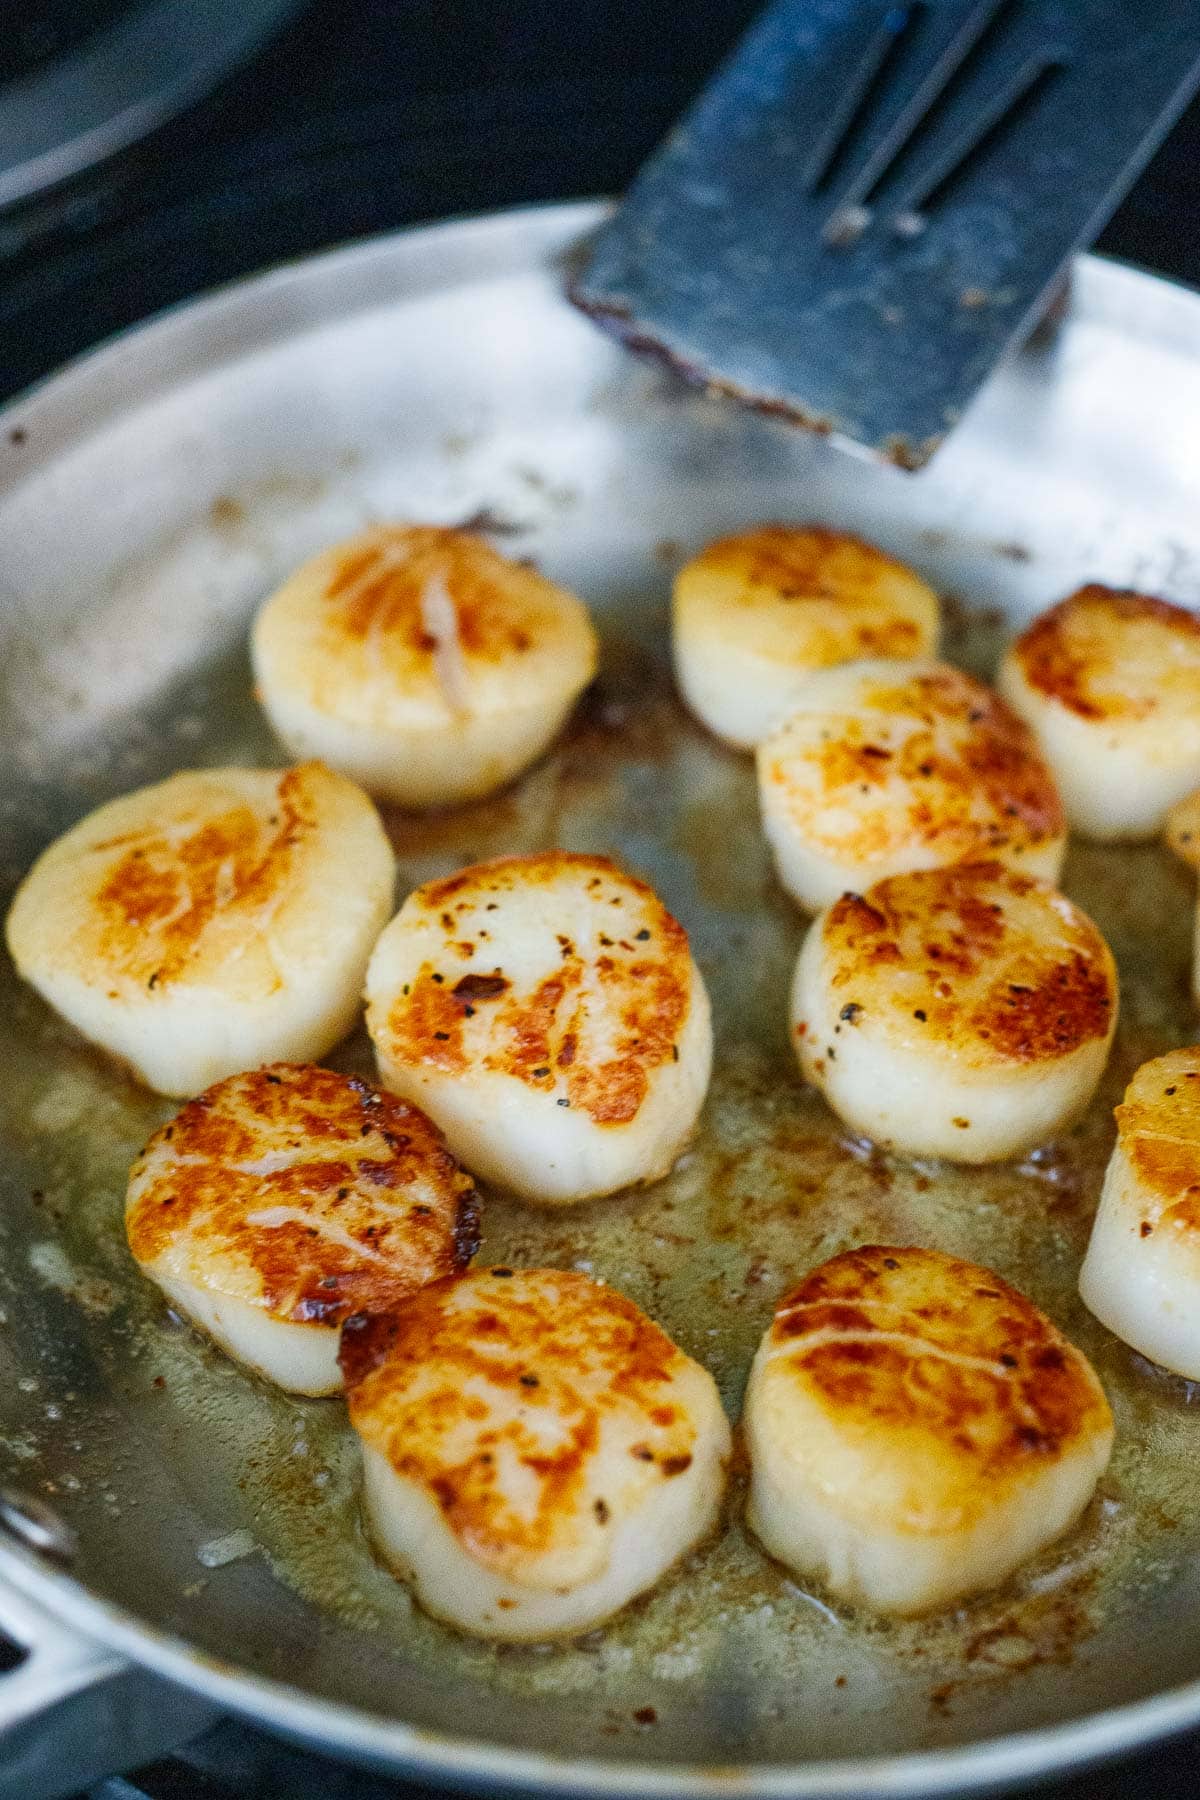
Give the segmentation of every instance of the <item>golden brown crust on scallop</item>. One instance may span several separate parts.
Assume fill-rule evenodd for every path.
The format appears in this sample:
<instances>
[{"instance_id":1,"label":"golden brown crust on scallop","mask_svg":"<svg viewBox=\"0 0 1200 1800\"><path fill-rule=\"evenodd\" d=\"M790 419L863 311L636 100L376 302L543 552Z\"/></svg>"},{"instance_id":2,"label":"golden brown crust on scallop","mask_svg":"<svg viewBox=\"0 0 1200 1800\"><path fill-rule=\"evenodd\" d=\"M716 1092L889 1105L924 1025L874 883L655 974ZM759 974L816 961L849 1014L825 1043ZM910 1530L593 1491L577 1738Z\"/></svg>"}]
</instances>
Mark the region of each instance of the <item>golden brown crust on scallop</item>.
<instances>
[{"instance_id":1,"label":"golden brown crust on scallop","mask_svg":"<svg viewBox=\"0 0 1200 1800\"><path fill-rule=\"evenodd\" d=\"M830 908L821 927L833 990L842 998L842 1015L848 1026L899 1034L957 1059L1033 1063L1067 1055L1112 1031L1116 1005L1116 974L1111 952L1093 922L1047 883L991 863L957 865L895 877L877 883L864 895L846 894Z\"/></svg>"},{"instance_id":2,"label":"golden brown crust on scallop","mask_svg":"<svg viewBox=\"0 0 1200 1800\"><path fill-rule=\"evenodd\" d=\"M1057 1457L1082 1440L1112 1427L1107 1401L1087 1361L1030 1301L986 1269L928 1249L871 1246L845 1252L816 1269L779 1303L767 1342L774 1372L780 1359L792 1381L843 1431L932 1453L944 1485L939 1504L958 1500L964 1517L970 1517L1001 1484L1020 1479L1032 1461Z\"/></svg>"},{"instance_id":3,"label":"golden brown crust on scallop","mask_svg":"<svg viewBox=\"0 0 1200 1800\"><path fill-rule=\"evenodd\" d=\"M696 1429L670 1384L688 1361L657 1326L624 1296L573 1271L499 1269L434 1284L390 1316L349 1320L344 1331L340 1358L352 1423L365 1442L386 1457L398 1475L420 1486L435 1501L451 1531L478 1560L497 1569L591 1539L631 1491L680 1474L690 1467ZM623 1434L617 1465L605 1458L610 1496L591 1494L598 1450Z\"/></svg>"},{"instance_id":4,"label":"golden brown crust on scallop","mask_svg":"<svg viewBox=\"0 0 1200 1800\"><path fill-rule=\"evenodd\" d=\"M829 631L828 656L820 656L818 645L815 661L877 656L899 658L917 655L928 641L928 632L898 604L895 583L903 584L901 592L920 586L912 570L856 537L815 526L799 527L768 523L715 541L687 566L686 576L727 575L742 591L731 596L731 604L756 605L764 600L785 602L834 601L847 604L846 618ZM864 604L864 616L855 617L854 605Z\"/></svg>"},{"instance_id":5,"label":"golden brown crust on scallop","mask_svg":"<svg viewBox=\"0 0 1200 1800\"><path fill-rule=\"evenodd\" d=\"M173 827L148 827L88 845L87 857L95 860L100 878L81 930L78 952L111 972L161 992L188 970L216 919L225 927L240 913L252 924L290 884L296 854L319 828L314 781L330 779L322 764L307 763L281 773L272 807L266 813L247 801Z\"/></svg>"},{"instance_id":6,"label":"golden brown crust on scallop","mask_svg":"<svg viewBox=\"0 0 1200 1800\"><path fill-rule=\"evenodd\" d=\"M1186 1046L1144 1064L1135 1073L1115 1114L1121 1146L1139 1183L1139 1192L1145 1203L1146 1221L1154 1229L1165 1224L1188 1232L1200 1230L1200 1046Z\"/></svg>"},{"instance_id":7,"label":"golden brown crust on scallop","mask_svg":"<svg viewBox=\"0 0 1200 1800\"><path fill-rule=\"evenodd\" d=\"M360 1079L311 1066L280 1063L223 1080L191 1102L152 1138L132 1170L125 1228L135 1260L186 1281L202 1268L205 1283L256 1304L280 1320L334 1325L356 1312L392 1308L425 1284L464 1269L479 1243L478 1200L471 1180L447 1150L440 1132L420 1110Z\"/></svg>"},{"instance_id":8,"label":"golden brown crust on scallop","mask_svg":"<svg viewBox=\"0 0 1200 1800\"><path fill-rule=\"evenodd\" d=\"M582 686L595 659L594 637L581 602L535 570L508 560L475 534L435 526L381 525L330 551L301 570L266 606L256 628L257 637L289 673L279 678L301 685L309 705L332 716L347 712L358 723L373 718L387 695L407 695L453 709L478 703L491 675L503 675L508 693L526 660L537 682L557 668L570 670L569 686ZM454 625L455 659L471 691L446 691L447 669L439 659L439 617L448 604Z\"/></svg>"},{"instance_id":9,"label":"golden brown crust on scallop","mask_svg":"<svg viewBox=\"0 0 1200 1800\"><path fill-rule=\"evenodd\" d=\"M510 1075L538 1091L557 1091L599 1125L624 1125L637 1116L656 1068L675 1059L677 1042L691 1003L691 963L686 933L647 884L618 870L610 859L554 851L481 863L416 891L407 904L437 923L445 948L422 965L381 1024L371 1021L372 1032L395 1061L454 1074L475 1066ZM566 875L578 877L603 907L608 929L587 929L578 942L560 935L561 965L531 987L518 985L500 957L490 958L488 916L494 895L516 891L535 897ZM596 1005L608 1007L614 997L619 1001L619 1027L596 1026ZM477 959L470 973L461 968L466 957Z\"/></svg>"},{"instance_id":10,"label":"golden brown crust on scallop","mask_svg":"<svg viewBox=\"0 0 1200 1800\"><path fill-rule=\"evenodd\" d=\"M858 706L878 713L878 723L858 711L819 731L810 730L801 710L794 722L804 741L788 728L765 750L764 780L777 787L806 838L840 860L866 864L882 862L915 841L929 845L945 862L1040 845L1065 833L1065 821L1057 790L1028 728L994 692L949 665L932 664L910 674L875 680L863 689ZM906 798L898 804L897 782Z\"/></svg>"},{"instance_id":11,"label":"golden brown crust on scallop","mask_svg":"<svg viewBox=\"0 0 1200 1800\"><path fill-rule=\"evenodd\" d=\"M542 626L536 577L524 599L525 607L516 606L514 593L502 586L513 566L478 536L453 529L428 526L382 527L347 548L335 565L325 586L330 634L361 641L373 636L387 645L387 654L397 664L431 665L437 645L423 621L423 599L431 579L440 578L455 606L459 641L465 657L494 661L528 650Z\"/></svg>"},{"instance_id":12,"label":"golden brown crust on scallop","mask_svg":"<svg viewBox=\"0 0 1200 1800\"><path fill-rule=\"evenodd\" d=\"M1139 645L1165 666L1170 664L1172 644L1182 649L1185 666L1178 671L1192 693L1200 692L1200 618L1185 608L1130 590L1119 590L1090 583L1038 617L1012 647L1027 684L1081 718L1092 721L1149 719L1170 697L1159 679L1144 683L1129 678L1131 656Z\"/></svg>"}]
</instances>

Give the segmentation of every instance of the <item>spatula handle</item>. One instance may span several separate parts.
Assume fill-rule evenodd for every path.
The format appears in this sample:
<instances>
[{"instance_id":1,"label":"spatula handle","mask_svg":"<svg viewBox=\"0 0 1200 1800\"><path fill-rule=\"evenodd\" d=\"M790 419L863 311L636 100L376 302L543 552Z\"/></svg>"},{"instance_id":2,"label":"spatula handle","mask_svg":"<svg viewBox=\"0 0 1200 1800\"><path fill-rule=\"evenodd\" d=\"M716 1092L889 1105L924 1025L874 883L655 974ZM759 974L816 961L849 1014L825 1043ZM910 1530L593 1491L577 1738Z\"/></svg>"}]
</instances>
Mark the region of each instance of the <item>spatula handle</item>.
<instances>
[{"instance_id":1,"label":"spatula handle","mask_svg":"<svg viewBox=\"0 0 1200 1800\"><path fill-rule=\"evenodd\" d=\"M212 1705L145 1671L112 1649L84 1637L52 1616L30 1596L0 1577L0 1630L22 1654L19 1662L0 1676L0 1800L58 1800L109 1775L155 1759L184 1744L216 1721Z\"/></svg>"}]
</instances>

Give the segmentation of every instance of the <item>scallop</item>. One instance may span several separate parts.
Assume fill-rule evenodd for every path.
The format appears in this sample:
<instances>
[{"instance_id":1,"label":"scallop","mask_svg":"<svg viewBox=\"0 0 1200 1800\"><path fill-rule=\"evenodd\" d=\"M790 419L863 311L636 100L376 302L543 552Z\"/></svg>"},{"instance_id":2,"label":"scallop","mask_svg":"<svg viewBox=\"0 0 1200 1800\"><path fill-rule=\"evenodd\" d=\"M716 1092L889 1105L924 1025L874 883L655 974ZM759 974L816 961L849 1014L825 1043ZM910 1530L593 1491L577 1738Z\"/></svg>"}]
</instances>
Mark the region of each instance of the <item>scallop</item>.
<instances>
[{"instance_id":1,"label":"scallop","mask_svg":"<svg viewBox=\"0 0 1200 1800\"><path fill-rule=\"evenodd\" d=\"M225 1079L191 1102L152 1138L130 1173L125 1227L132 1255L171 1303L233 1357L286 1390L308 1395L330 1394L342 1386L337 1358L341 1326L353 1314L397 1307L424 1286L464 1269L478 1245L478 1204L472 1181L449 1154L440 1133L418 1109L360 1079L315 1067L281 1063Z\"/></svg>"},{"instance_id":2,"label":"scallop","mask_svg":"<svg viewBox=\"0 0 1200 1800\"><path fill-rule=\"evenodd\" d=\"M7 920L7 942L18 971L80 1032L126 1064L142 1082L165 1095L188 1096L229 1074L269 1061L319 1059L350 1030L359 1014L363 976L371 949L392 908L393 856L375 808L359 788L316 762L283 771L231 768L186 772L113 801L90 814L46 850L19 888Z\"/></svg>"},{"instance_id":3,"label":"scallop","mask_svg":"<svg viewBox=\"0 0 1200 1800\"><path fill-rule=\"evenodd\" d=\"M1021 1564L1070 1530L1085 1509L1110 1456L1114 1428L1105 1395L1088 1361L1031 1302L987 1269L927 1249L870 1246L845 1252L818 1267L780 1303L754 1359L742 1423L752 1472L747 1521L769 1552L804 1580L816 1579L838 1600L884 1613L909 1615L943 1607L1004 1582Z\"/></svg>"},{"instance_id":4,"label":"scallop","mask_svg":"<svg viewBox=\"0 0 1200 1800\"><path fill-rule=\"evenodd\" d=\"M1141 841L1157 835L1172 804L1200 785L1200 618L1184 608L1142 594L1088 584L1034 621L1005 655L999 678L1000 690L1032 728L1055 775L1072 829L1092 839Z\"/></svg>"},{"instance_id":5,"label":"scallop","mask_svg":"<svg viewBox=\"0 0 1200 1800\"><path fill-rule=\"evenodd\" d=\"M351 1421L362 1442L365 1512L376 1548L428 1612L466 1632L502 1639L540 1640L587 1631L656 1583L717 1524L730 1450L730 1432L713 1380L625 1296L576 1272L495 1268L425 1288L398 1313L351 1321L344 1332L342 1353Z\"/></svg>"},{"instance_id":6,"label":"scallop","mask_svg":"<svg viewBox=\"0 0 1200 1800\"><path fill-rule=\"evenodd\" d=\"M991 863L922 871L881 881L862 895L846 894L812 923L800 952L792 988L791 1023L801 1069L843 1120L887 1149L972 1163L1015 1157L1065 1129L1087 1107L1105 1066L1118 1014L1117 974L1111 952L1091 919L1049 884Z\"/></svg>"},{"instance_id":7,"label":"scallop","mask_svg":"<svg viewBox=\"0 0 1200 1800\"><path fill-rule=\"evenodd\" d=\"M939 623L937 595L909 568L855 537L822 528L762 525L713 543L680 570L673 589L673 645L677 680L688 706L709 729L736 748L752 749L787 719L801 698L806 675L815 669L863 657L914 658L935 652Z\"/></svg>"},{"instance_id":8,"label":"scallop","mask_svg":"<svg viewBox=\"0 0 1200 1800\"><path fill-rule=\"evenodd\" d=\"M1084 1303L1108 1329L1147 1358L1180 1375L1200 1380L1200 1045L1177 1049L1139 1067L1115 1112L1119 1134L1109 1162L1079 1284Z\"/></svg>"},{"instance_id":9,"label":"scallop","mask_svg":"<svg viewBox=\"0 0 1200 1800\"><path fill-rule=\"evenodd\" d=\"M394 525L374 528L308 561L264 604L253 627L252 654L260 698L276 732L295 754L319 756L378 796L409 807L456 804L491 793L513 779L547 749L597 668L597 640L583 602L527 565L513 562L470 533L434 527Z\"/></svg>"},{"instance_id":10,"label":"scallop","mask_svg":"<svg viewBox=\"0 0 1200 1800\"><path fill-rule=\"evenodd\" d=\"M425 1108L442 1128L452 1148L480 1177L536 1202L560 1206L665 1175L692 1134L708 1085L712 1050L709 1002L685 932L646 883L621 871L609 859L554 851L479 864L414 891L380 939L367 972L368 1024L385 1084Z\"/></svg>"},{"instance_id":11,"label":"scallop","mask_svg":"<svg viewBox=\"0 0 1200 1800\"><path fill-rule=\"evenodd\" d=\"M784 887L806 909L816 911L845 891L903 872L990 857L1055 880L1065 848L1065 824L1054 784L1026 727L988 688L948 665L927 661L900 664L872 659L811 673L798 695L792 715L758 749L758 782L764 828Z\"/></svg>"}]
</instances>

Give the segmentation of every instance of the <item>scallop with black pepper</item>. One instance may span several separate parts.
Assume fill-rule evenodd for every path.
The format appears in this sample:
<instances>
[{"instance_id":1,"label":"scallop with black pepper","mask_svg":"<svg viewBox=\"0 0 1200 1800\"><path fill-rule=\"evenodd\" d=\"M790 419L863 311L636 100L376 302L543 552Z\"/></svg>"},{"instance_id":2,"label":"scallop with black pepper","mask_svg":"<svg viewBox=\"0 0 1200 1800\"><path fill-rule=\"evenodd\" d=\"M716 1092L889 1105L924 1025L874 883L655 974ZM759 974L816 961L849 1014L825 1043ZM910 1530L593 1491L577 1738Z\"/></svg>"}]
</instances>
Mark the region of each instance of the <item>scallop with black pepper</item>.
<instances>
[{"instance_id":1,"label":"scallop with black pepper","mask_svg":"<svg viewBox=\"0 0 1200 1800\"><path fill-rule=\"evenodd\" d=\"M683 928L645 882L623 872L607 858L551 851L476 865L414 891L378 941L367 973L368 1021L384 1082L429 1111L458 1155L480 1176L543 1204L566 1204L661 1177L693 1134L712 1065L709 1000Z\"/></svg>"},{"instance_id":2,"label":"scallop with black pepper","mask_svg":"<svg viewBox=\"0 0 1200 1800\"><path fill-rule=\"evenodd\" d=\"M753 1362L743 1421L752 1474L747 1521L769 1551L803 1579L817 1577L839 1600L904 1616L943 1607L1002 1582L1023 1562L1068 1531L1086 1507L1111 1452L1114 1425L1103 1390L1088 1361L1029 1300L987 1269L924 1248L869 1246L845 1252L815 1269L781 1301Z\"/></svg>"},{"instance_id":3,"label":"scallop with black pepper","mask_svg":"<svg viewBox=\"0 0 1200 1800\"><path fill-rule=\"evenodd\" d=\"M342 1385L337 1360L340 1328L350 1314L396 1306L425 1284L464 1269L478 1245L478 1202L471 1179L450 1154L439 1132L417 1108L354 1077L311 1066L277 1064L228 1078L195 1099L154 1135L131 1172L126 1205L127 1240L138 1264L173 1304L234 1357L289 1391L312 1395L334 1392Z\"/></svg>"},{"instance_id":4,"label":"scallop with black pepper","mask_svg":"<svg viewBox=\"0 0 1200 1800\"><path fill-rule=\"evenodd\" d=\"M893 874L989 857L1051 880L1057 877L1065 847L1065 824L1054 782L1026 725L987 687L949 665L933 662L893 663L876 660L823 669L807 677L789 719L758 747L758 782L764 828L784 887L804 908L815 911L849 888L861 888Z\"/></svg>"},{"instance_id":5,"label":"scallop with black pepper","mask_svg":"<svg viewBox=\"0 0 1200 1800\"><path fill-rule=\"evenodd\" d=\"M341 1348L351 1421L362 1442L366 1515L377 1549L429 1612L472 1634L525 1641L581 1633L599 1624L656 1582L716 1525L730 1452L730 1431L714 1381L627 1298L575 1271L493 1268L426 1288L399 1312L349 1322Z\"/></svg>"},{"instance_id":6,"label":"scallop with black pepper","mask_svg":"<svg viewBox=\"0 0 1200 1800\"><path fill-rule=\"evenodd\" d=\"M801 1069L843 1119L885 1148L961 1162L999 1161L1038 1146L1073 1122L1089 1102L1104 1069L1117 1018L1117 974L1111 952L1092 920L1049 884L991 862L915 872L878 883L863 894L847 893L811 924L800 953L792 990L791 1025Z\"/></svg>"}]
</instances>

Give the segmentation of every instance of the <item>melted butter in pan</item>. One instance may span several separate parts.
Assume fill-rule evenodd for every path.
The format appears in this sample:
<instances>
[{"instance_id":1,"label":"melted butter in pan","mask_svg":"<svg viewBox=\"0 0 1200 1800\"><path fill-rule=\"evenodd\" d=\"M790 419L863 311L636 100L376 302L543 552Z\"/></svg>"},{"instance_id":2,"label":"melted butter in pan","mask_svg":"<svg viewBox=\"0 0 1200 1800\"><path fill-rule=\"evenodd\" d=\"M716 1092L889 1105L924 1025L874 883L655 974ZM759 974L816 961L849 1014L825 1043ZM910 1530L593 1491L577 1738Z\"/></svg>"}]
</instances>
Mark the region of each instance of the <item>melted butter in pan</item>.
<instances>
[{"instance_id":1,"label":"melted butter in pan","mask_svg":"<svg viewBox=\"0 0 1200 1800\"><path fill-rule=\"evenodd\" d=\"M372 1562L356 1518L356 1450L337 1402L296 1403L268 1392L169 1321L125 1252L119 1212L129 1162L170 1108L132 1086L25 993L5 992L11 1071L1 1097L4 1133L26 1152L40 1196L31 1214L45 1282L77 1292L86 1339L120 1404L157 1407L155 1429L223 1526L248 1525L280 1579L338 1622L370 1633L376 1654L521 1695L577 1694L592 1743L629 1730L649 1700L662 1718L732 1692L758 1755L796 1750L795 1708L808 1709L816 1752L949 1740L1085 1708L1091 1660L1153 1611L1200 1557L1200 1526L1191 1523L1200 1421L1189 1387L1150 1370L1087 1315L1074 1287L1113 1134L1111 1111L1140 1062L1196 1035L1188 993L1193 903L1190 877L1160 848L1071 847L1063 884L1107 936L1120 966L1123 1014L1109 1067L1087 1116L1064 1140L1019 1164L975 1169L889 1158L852 1137L797 1074L787 1038L786 991L803 924L775 885L756 819L753 765L709 739L675 701L662 653L608 644L602 675L560 747L503 796L453 812L390 817L403 891L482 857L552 847L612 854L651 881L686 927L712 995L717 1044L714 1080L697 1140L669 1177L648 1190L549 1215L488 1196L481 1262L572 1266L613 1282L713 1373L735 1417L753 1351L780 1295L815 1263L862 1241L928 1244L995 1269L1044 1309L1095 1363L1117 1416L1114 1462L1080 1528L997 1593L940 1618L887 1624L841 1612L796 1587L740 1530L741 1478L734 1478L728 1530L693 1556L687 1570L588 1640L544 1653L461 1641L415 1611L406 1592ZM0 1461L26 1487L72 1466L66 1434L36 1410L37 1429L9 1429ZM976 671L992 659L995 622L954 623L946 654ZM370 1070L363 1033L330 1059L339 1067ZM31 1279L10 1244L9 1284ZM271 759L247 718L253 754ZM242 665L228 675L241 701Z\"/></svg>"}]
</instances>

